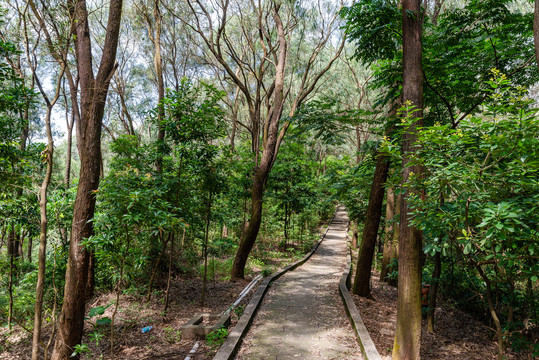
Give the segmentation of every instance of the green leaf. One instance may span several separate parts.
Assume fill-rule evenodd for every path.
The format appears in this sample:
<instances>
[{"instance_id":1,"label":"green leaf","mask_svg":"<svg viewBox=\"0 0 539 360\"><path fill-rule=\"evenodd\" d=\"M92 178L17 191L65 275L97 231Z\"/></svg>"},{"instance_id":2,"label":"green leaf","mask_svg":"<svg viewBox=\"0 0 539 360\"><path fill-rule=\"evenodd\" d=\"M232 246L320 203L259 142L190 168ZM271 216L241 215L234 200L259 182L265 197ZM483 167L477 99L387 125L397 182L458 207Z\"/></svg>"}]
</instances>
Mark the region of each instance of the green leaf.
<instances>
[{"instance_id":1,"label":"green leaf","mask_svg":"<svg viewBox=\"0 0 539 360\"><path fill-rule=\"evenodd\" d=\"M101 318L96 321L96 325L107 325L111 323L111 319L107 317L103 317L105 318Z\"/></svg>"},{"instance_id":2,"label":"green leaf","mask_svg":"<svg viewBox=\"0 0 539 360\"><path fill-rule=\"evenodd\" d=\"M89 310L88 317L91 318L97 315L103 315L106 309L112 305L110 304L106 306L101 306L95 307Z\"/></svg>"}]
</instances>

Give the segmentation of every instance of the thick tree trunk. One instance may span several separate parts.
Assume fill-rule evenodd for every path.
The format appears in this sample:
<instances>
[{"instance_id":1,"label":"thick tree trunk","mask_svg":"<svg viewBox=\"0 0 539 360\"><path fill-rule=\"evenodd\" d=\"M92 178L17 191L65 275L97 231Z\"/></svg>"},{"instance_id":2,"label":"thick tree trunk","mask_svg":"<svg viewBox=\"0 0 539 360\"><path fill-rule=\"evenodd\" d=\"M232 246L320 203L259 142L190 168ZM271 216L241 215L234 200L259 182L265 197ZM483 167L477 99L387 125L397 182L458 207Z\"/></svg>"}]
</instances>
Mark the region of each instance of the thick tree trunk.
<instances>
[{"instance_id":1,"label":"thick tree trunk","mask_svg":"<svg viewBox=\"0 0 539 360\"><path fill-rule=\"evenodd\" d=\"M254 245L260 228L262 213L262 204L264 189L264 185L266 178L261 173L257 172L254 179L252 188L250 221L248 221L248 225L240 242L235 258L232 270L231 279L234 280L244 278L244 272L248 257Z\"/></svg>"},{"instance_id":2,"label":"thick tree trunk","mask_svg":"<svg viewBox=\"0 0 539 360\"><path fill-rule=\"evenodd\" d=\"M86 4L83 0L74 1L70 2L71 17L73 21L72 30L75 36L75 52L80 83L80 120L77 124L78 147L81 163L78 188L74 206L72 227L62 310L58 320L58 332L52 357L53 360L65 360L69 359L75 345L79 344L82 339L87 291L89 263L89 254L80 243L93 234L93 227L90 221L93 217L96 202L95 193L98 189L100 173L102 119L110 80L115 70L115 62L122 8L122 0L110 0L109 15L101 62L95 79L93 72L91 43Z\"/></svg>"},{"instance_id":3,"label":"thick tree trunk","mask_svg":"<svg viewBox=\"0 0 539 360\"><path fill-rule=\"evenodd\" d=\"M24 233L18 235L19 240L18 243L18 255L21 260L24 260L24 253L23 249L24 239L25 234Z\"/></svg>"},{"instance_id":4,"label":"thick tree trunk","mask_svg":"<svg viewBox=\"0 0 539 360\"><path fill-rule=\"evenodd\" d=\"M70 240L70 247L66 277L63 306L59 319L58 337L56 341L52 360L68 359L72 352L73 347L81 341L83 329L89 270L89 254L81 244L82 240L89 237L93 234L93 227L89 220L93 217L95 206L95 197L93 192L98 189L99 177L99 146L95 145L84 149L80 143L81 167L80 178L74 208L72 230Z\"/></svg>"},{"instance_id":5,"label":"thick tree trunk","mask_svg":"<svg viewBox=\"0 0 539 360\"><path fill-rule=\"evenodd\" d=\"M393 244L393 233L395 226L394 220L395 210L395 196L393 188L387 188L386 195L386 214L385 235L381 268L380 281L385 281L387 276L392 254Z\"/></svg>"},{"instance_id":6,"label":"thick tree trunk","mask_svg":"<svg viewBox=\"0 0 539 360\"><path fill-rule=\"evenodd\" d=\"M422 250L421 231L411 225L409 197L414 194L406 187L402 200L399 245L399 267L398 290L397 321L392 359L397 360L413 360L420 359L421 320L421 258ZM403 102L412 106L419 110L407 115L418 119L403 136L402 152L403 156L403 184L409 181L412 174L416 176L421 176L423 170L418 166L409 166L411 155L415 152L416 128L421 125L423 98L422 52L421 38L422 34L422 15L419 0L403 0L402 16L403 22Z\"/></svg>"},{"instance_id":7,"label":"thick tree trunk","mask_svg":"<svg viewBox=\"0 0 539 360\"><path fill-rule=\"evenodd\" d=\"M385 156L378 154L377 159L366 216L362 239L359 250L353 289L354 294L366 297L370 295L370 281L372 262L382 211L384 195L385 183L387 179L389 167L389 159Z\"/></svg>"}]
</instances>

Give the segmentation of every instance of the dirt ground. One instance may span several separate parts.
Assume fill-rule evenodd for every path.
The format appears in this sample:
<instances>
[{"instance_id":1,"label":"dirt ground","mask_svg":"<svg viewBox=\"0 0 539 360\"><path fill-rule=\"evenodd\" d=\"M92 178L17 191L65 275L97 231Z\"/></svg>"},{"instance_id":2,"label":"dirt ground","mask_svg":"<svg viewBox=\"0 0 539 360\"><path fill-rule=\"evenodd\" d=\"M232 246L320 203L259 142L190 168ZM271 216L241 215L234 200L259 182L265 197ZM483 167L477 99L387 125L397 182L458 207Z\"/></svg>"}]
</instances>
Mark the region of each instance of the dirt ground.
<instances>
[{"instance_id":1,"label":"dirt ground","mask_svg":"<svg viewBox=\"0 0 539 360\"><path fill-rule=\"evenodd\" d=\"M100 360L121 359L138 360L161 359L184 359L197 341L182 338L180 328L194 315L198 313L220 314L232 304L254 276L266 269L272 271L294 262L304 255L299 252L287 252L273 251L267 254L253 254L254 259L261 255L266 266L250 265L251 276L242 281L234 282L208 280L205 307L200 305L202 283L200 279L178 275L172 279L167 316L163 318L166 282L166 275L156 281L154 295L149 303L146 302L146 294L124 295L120 296L120 304L115 320L113 356L111 353L110 336L110 325L95 325L97 317L86 321L82 344L87 344L88 350L80 358L84 360ZM0 360L27 360L31 358L32 333L26 330L16 324L11 332L3 323L0 327ZM111 293L103 293L95 296L87 306L86 313L96 306L106 306L115 302L115 295ZM212 359L218 348L213 349L207 345L205 341L201 341L195 355L191 355L191 360L199 360ZM51 325L45 319L43 329L44 343L48 343ZM256 285L242 301L237 308L245 308L256 290ZM230 330L235 326L241 313L232 314ZM257 244L263 250L273 249L268 241ZM113 311L113 306L109 306L101 317L110 317ZM153 326L152 330L144 334L140 331L147 326ZM51 345L49 353L53 351Z\"/></svg>"},{"instance_id":2,"label":"dirt ground","mask_svg":"<svg viewBox=\"0 0 539 360\"><path fill-rule=\"evenodd\" d=\"M446 303L442 299L437 306L435 314L435 334L429 334L426 330L426 322L424 318L422 329L421 358L425 360L453 360L457 359L476 360L497 359L497 347L494 337L494 331L485 325L475 320L467 314L452 307ZM371 281L373 300L353 295L354 299L371 337L383 359L391 359L396 322L397 308L396 302L397 298L397 288L379 281L380 272L373 272ZM506 359L529 359L526 355L512 354L509 350L506 355Z\"/></svg>"},{"instance_id":3,"label":"dirt ground","mask_svg":"<svg viewBox=\"0 0 539 360\"><path fill-rule=\"evenodd\" d=\"M251 279L237 282L209 282L205 307L200 306L200 295L201 283L199 279L187 279L179 277L172 281L169 307L166 320L163 318L164 298L164 291L157 291L150 303L146 303L145 297L123 295L120 299L120 306L115 320L114 347L115 358L111 356L110 345L110 325L95 325L95 318L86 322L83 343L88 345L89 350L81 359L128 359L132 360L155 359L184 359L197 341L182 339L179 329L196 313L219 313L225 310L237 299L238 295ZM0 342L4 345L0 356L1 360L26 360L31 358L31 335L17 326L10 336L7 327L0 328ZM196 355L192 356L192 360L211 359L215 352L202 340ZM87 310L97 306L106 306L115 300L113 294L101 294L89 303ZM241 306L245 307L256 288L242 300ZM97 345L91 334L95 332L102 335ZM146 326L153 326L152 330L143 334L140 330ZM111 316L113 309L111 305L102 316ZM235 313L232 318L232 327L238 321ZM44 329L44 334L50 333L50 326ZM165 288L165 284L159 284L158 289Z\"/></svg>"}]
</instances>

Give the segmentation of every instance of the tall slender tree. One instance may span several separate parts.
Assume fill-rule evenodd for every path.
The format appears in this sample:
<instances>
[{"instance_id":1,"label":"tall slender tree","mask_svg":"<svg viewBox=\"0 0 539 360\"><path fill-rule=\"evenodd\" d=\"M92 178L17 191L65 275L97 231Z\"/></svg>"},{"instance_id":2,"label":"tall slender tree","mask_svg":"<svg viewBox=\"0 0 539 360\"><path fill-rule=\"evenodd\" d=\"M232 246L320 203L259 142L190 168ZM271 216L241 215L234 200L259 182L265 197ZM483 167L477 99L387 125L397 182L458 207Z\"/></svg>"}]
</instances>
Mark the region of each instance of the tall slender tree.
<instances>
[{"instance_id":1,"label":"tall slender tree","mask_svg":"<svg viewBox=\"0 0 539 360\"><path fill-rule=\"evenodd\" d=\"M92 45L88 20L88 12L85 0L72 0L67 3L72 21L72 31L74 39L75 55L80 83L80 119L77 123L77 136L80 161L80 175L74 209L63 304L58 324L58 333L54 348L52 360L69 359L75 345L80 343L83 333L84 317L90 261L89 254L81 243L93 234L92 219L94 215L96 198L95 193L98 188L100 176L102 122L109 84L114 73L122 10L122 0L110 0L105 40L97 73L94 76Z\"/></svg>"},{"instance_id":2,"label":"tall slender tree","mask_svg":"<svg viewBox=\"0 0 539 360\"><path fill-rule=\"evenodd\" d=\"M46 105L46 111L44 119L47 139L47 144L46 148L43 152L44 161L46 162L46 172L39 191L40 219L40 232L38 262L38 275L36 287L36 299L34 311L34 321L32 351L32 360L39 360L41 352L40 345L41 341L42 319L42 313L45 277L46 263L46 254L48 230L47 203L48 188L51 181L53 170L53 164L54 146L51 123L52 112L54 107L61 95L61 89L65 68L65 63L60 65L59 73L56 80L54 96L51 99L42 85L42 81L37 72L37 62L36 49L39 42L39 36L35 36L38 40L32 47L30 43L26 18L26 13L22 14L24 21L24 35L25 49L28 63L35 81ZM38 25L38 33L41 32ZM44 349L46 354L48 349Z\"/></svg>"},{"instance_id":3,"label":"tall slender tree","mask_svg":"<svg viewBox=\"0 0 539 360\"><path fill-rule=\"evenodd\" d=\"M535 0L533 29L534 43L536 62L539 69L539 0Z\"/></svg>"},{"instance_id":4,"label":"tall slender tree","mask_svg":"<svg viewBox=\"0 0 539 360\"><path fill-rule=\"evenodd\" d=\"M277 156L279 149L290 123L280 119L285 106L289 105L291 116L316 88L319 81L340 55L344 45L343 37L335 48L332 43L337 30L337 14L318 14L325 18L319 31L312 39L317 39L306 54L302 72L295 72L288 66L289 52L298 50L306 40L308 28L294 12L299 8L294 4L278 1L210 1L210 5L200 0L188 2L194 19L194 24L187 24L198 34L208 51L207 58L226 73L231 82L238 87L244 98L248 109L253 160L250 213L250 218L239 244L231 274L232 279L243 278L248 257L258 235L262 218L262 205L266 182ZM321 59L326 49L334 49L326 61ZM297 44L292 44L291 40L296 33L301 38ZM219 15L211 14L208 6L212 7Z\"/></svg>"},{"instance_id":5,"label":"tall slender tree","mask_svg":"<svg viewBox=\"0 0 539 360\"><path fill-rule=\"evenodd\" d=\"M410 196L418 196L407 188L406 184L411 177L422 176L422 167L409 164L415 151L416 131L422 124L423 88L422 53L422 20L421 4L420 0L403 0L402 5L403 63L403 101L411 111L403 115L414 120L402 138L403 171L402 178L404 190L401 206L399 248L397 324L392 358L396 360L411 360L420 359L421 321L421 258L422 248L421 231L411 224L410 209Z\"/></svg>"}]
</instances>

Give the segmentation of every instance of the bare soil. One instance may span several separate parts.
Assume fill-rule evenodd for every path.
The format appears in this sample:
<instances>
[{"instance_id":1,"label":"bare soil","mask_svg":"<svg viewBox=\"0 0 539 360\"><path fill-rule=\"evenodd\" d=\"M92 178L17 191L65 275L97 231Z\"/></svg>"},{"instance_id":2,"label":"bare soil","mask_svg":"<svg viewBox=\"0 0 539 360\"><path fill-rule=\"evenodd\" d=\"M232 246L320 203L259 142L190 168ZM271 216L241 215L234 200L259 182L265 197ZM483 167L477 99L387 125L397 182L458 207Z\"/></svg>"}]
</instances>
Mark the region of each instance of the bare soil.
<instances>
[{"instance_id":1,"label":"bare soil","mask_svg":"<svg viewBox=\"0 0 539 360\"><path fill-rule=\"evenodd\" d=\"M197 313L220 314L230 306L253 277L264 270L274 271L296 261L303 256L302 251L276 251L275 239L266 239L257 244L253 252L252 258L246 270L250 277L238 282L232 282L225 280L208 280L205 306L200 305L202 283L199 278L184 275L179 275L172 279L167 314L163 314L164 308L166 281L166 273L156 280L154 295L148 304L145 293L120 296L119 307L115 319L113 352L111 352L110 335L110 325L96 325L97 316L86 321L82 343L87 345L88 351L81 355L81 360L96 359L108 360L113 359L146 360L153 359L184 359L197 341L182 338L180 328ZM6 324L0 324L0 360L27 360L31 358L31 347L32 343L31 324L26 325L27 330L18 325L14 325L13 330L9 330ZM91 308L114 304L116 297L114 293L99 293L87 305L87 313ZM199 360L212 359L218 348L213 349L204 341L200 341L196 354L191 356L191 360ZM50 319L44 319L44 344L48 342L51 331ZM256 285L242 301L237 308L245 308L257 288ZM233 313L229 330L235 326L241 313ZM111 317L115 306L109 306L101 317ZM152 330L144 334L140 331L147 326L153 326ZM94 333L98 333L99 341L95 341Z\"/></svg>"},{"instance_id":2,"label":"bare soil","mask_svg":"<svg viewBox=\"0 0 539 360\"><path fill-rule=\"evenodd\" d=\"M95 325L95 318L86 321L83 343L88 345L89 350L81 359L131 359L135 360L152 359L184 359L192 348L196 341L181 338L180 328L196 313L219 313L225 310L237 299L238 295L250 281L249 279L236 282L208 282L205 307L200 305L201 289L202 285L200 279L178 277L171 283L170 302L166 318L163 317L164 301L165 296L162 290L157 291L150 303L146 303L145 294L134 296L124 295L120 297L120 305L115 319L114 344L114 358L110 353L110 325ZM6 326L0 329L0 343L5 344L0 353L0 360L31 359L31 335L17 325L11 335ZM88 305L87 310L97 306L105 306L116 301L113 293L97 295ZM192 356L192 360L211 359L215 352L202 340L196 355ZM245 307L256 288L242 300L241 306ZM98 345L92 338L94 331L102 335ZM109 306L103 316L111 317L113 306ZM153 326L152 330L143 334L140 330L146 326ZM231 327L237 322L237 315L233 314ZM158 285L158 290L166 287L164 278L163 283ZM50 326L44 328L44 334L50 333Z\"/></svg>"},{"instance_id":3,"label":"bare soil","mask_svg":"<svg viewBox=\"0 0 539 360\"><path fill-rule=\"evenodd\" d=\"M423 319L421 347L421 359L426 360L452 360L459 359L474 360L497 359L497 344L494 337L495 333L493 329L474 319L469 315L453 307L441 299L436 309L435 316L435 333L431 334L426 331L426 319ZM373 272L371 278L372 289L371 293L373 299L362 298L356 295L352 295L372 339L383 359L391 359L397 313L397 288L379 281L380 272ZM512 353L509 349L506 354L506 359L529 359L525 355Z\"/></svg>"}]
</instances>

